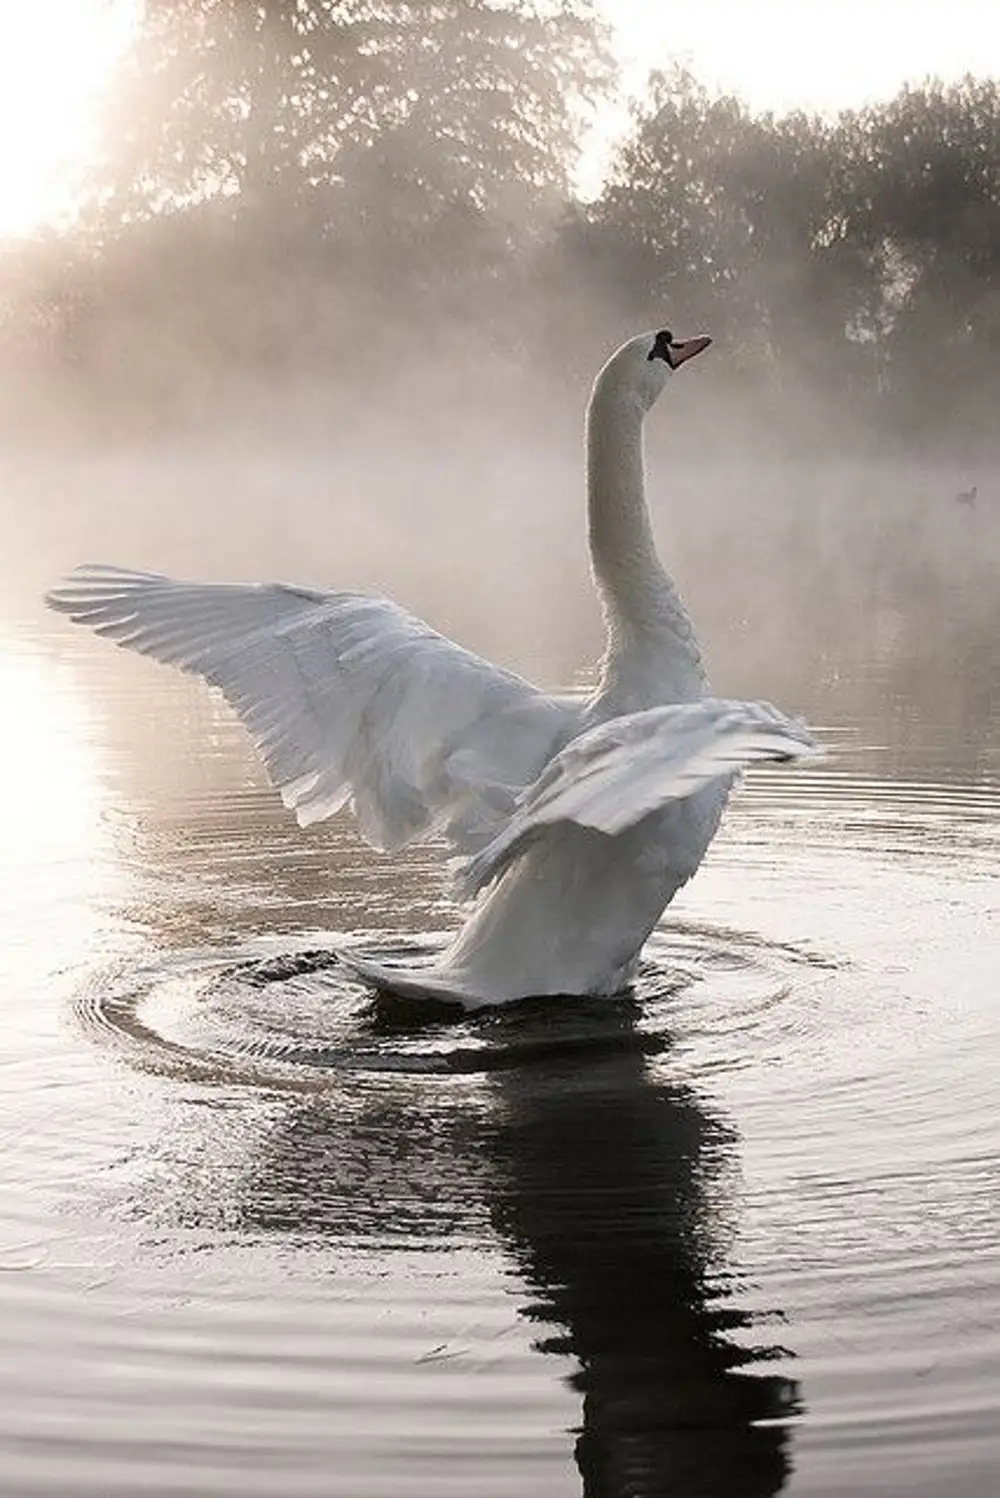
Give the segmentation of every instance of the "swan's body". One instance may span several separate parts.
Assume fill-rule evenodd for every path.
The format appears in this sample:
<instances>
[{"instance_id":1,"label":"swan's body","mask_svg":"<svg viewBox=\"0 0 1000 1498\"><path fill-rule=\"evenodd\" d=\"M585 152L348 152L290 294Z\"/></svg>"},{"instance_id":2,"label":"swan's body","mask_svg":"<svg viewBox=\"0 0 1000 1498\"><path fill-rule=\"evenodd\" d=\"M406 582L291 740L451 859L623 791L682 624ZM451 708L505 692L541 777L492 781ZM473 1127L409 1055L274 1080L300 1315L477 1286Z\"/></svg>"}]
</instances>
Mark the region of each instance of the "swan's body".
<instances>
[{"instance_id":1,"label":"swan's body","mask_svg":"<svg viewBox=\"0 0 1000 1498\"><path fill-rule=\"evenodd\" d=\"M479 897L469 919L446 951L432 964L409 968L346 957L361 976L400 993L440 996L473 1007L542 994L612 994L627 986L644 941L674 894L695 873L717 828L735 771L756 758L786 759L815 751L809 733L768 705L712 700L689 617L655 550L644 494L641 434L643 419L676 367L708 344L660 333L631 339L599 374L588 411L588 515L593 567L609 635L598 692L585 706L557 700L460 648L384 599L272 585L191 584L105 567L82 568L47 597L50 605L122 644L200 675L220 689L248 727L284 800L304 825L331 815L350 800L366 839L385 850L438 831L468 860L456 880L460 894Z\"/></svg>"},{"instance_id":2,"label":"swan's body","mask_svg":"<svg viewBox=\"0 0 1000 1498\"><path fill-rule=\"evenodd\" d=\"M975 507L978 494L978 489L977 485L973 485L969 490L957 493L955 497L955 501L960 504L970 507Z\"/></svg>"}]
</instances>

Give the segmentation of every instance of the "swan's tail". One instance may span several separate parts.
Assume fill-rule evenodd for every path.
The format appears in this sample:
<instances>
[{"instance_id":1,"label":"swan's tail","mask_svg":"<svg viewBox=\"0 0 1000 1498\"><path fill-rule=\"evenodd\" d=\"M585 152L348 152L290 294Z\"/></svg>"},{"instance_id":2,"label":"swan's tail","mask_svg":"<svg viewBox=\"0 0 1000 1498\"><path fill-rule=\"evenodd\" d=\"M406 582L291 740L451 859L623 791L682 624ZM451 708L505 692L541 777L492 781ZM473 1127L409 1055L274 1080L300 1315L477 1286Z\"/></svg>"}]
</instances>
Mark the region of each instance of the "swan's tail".
<instances>
[{"instance_id":1,"label":"swan's tail","mask_svg":"<svg viewBox=\"0 0 1000 1498\"><path fill-rule=\"evenodd\" d=\"M493 1001L466 986L460 974L429 959L407 963L396 960L378 960L354 949L337 947L334 952L341 965L357 978L382 992L406 999L460 1008L470 1011L490 1006Z\"/></svg>"},{"instance_id":2,"label":"swan's tail","mask_svg":"<svg viewBox=\"0 0 1000 1498\"><path fill-rule=\"evenodd\" d=\"M456 870L453 886L457 898L469 899L501 876L532 839L553 823L571 821L614 837L668 803L688 797L713 782L726 779L758 760L788 761L823 753L803 723L789 718L767 703L706 699L629 714L585 731L554 757L534 783L525 790L510 821L490 843Z\"/></svg>"}]
</instances>

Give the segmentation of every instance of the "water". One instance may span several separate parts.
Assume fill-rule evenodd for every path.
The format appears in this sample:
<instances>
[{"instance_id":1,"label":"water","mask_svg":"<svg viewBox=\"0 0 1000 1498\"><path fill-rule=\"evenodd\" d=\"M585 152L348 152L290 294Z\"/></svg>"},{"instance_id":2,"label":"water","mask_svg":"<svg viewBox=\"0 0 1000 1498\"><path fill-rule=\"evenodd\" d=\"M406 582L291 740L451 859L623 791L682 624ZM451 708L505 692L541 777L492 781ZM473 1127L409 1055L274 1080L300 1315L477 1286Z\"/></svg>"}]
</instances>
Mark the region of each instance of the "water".
<instances>
[{"instance_id":1,"label":"water","mask_svg":"<svg viewBox=\"0 0 1000 1498\"><path fill-rule=\"evenodd\" d=\"M0 688L7 711L0 858L5 1006L2 1123L0 1490L8 1497L361 1498L365 1495L614 1495L927 1494L979 1498L1000 1490L1000 1015L997 1010L1000 759L996 681L980 683L974 712L933 723L878 685L876 660L865 662L864 711L851 715L829 680L815 690L836 709L822 730L832 757L807 770L754 772L705 865L651 942L635 995L618 1003L534 1004L469 1020L373 1000L328 958L329 943L367 939L430 947L454 924L431 849L382 861L340 824L299 832L265 788L238 726L198 686L53 625L9 629L0 648Z\"/></svg>"}]
</instances>

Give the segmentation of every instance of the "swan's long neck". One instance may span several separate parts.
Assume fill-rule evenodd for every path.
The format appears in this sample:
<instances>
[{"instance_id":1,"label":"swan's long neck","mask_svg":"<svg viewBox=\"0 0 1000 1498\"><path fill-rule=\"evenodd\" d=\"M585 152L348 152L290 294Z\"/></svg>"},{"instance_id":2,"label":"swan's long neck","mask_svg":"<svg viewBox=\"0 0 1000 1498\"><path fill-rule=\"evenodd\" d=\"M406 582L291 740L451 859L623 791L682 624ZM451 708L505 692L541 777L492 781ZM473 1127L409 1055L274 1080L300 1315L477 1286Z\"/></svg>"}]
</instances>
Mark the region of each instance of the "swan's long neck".
<instances>
[{"instance_id":1,"label":"swan's long neck","mask_svg":"<svg viewBox=\"0 0 1000 1498\"><path fill-rule=\"evenodd\" d=\"M657 666L672 679L668 689L682 696L697 696L705 683L692 623L676 587L657 555L645 494L642 431L645 409L631 392L604 388L597 384L587 417L587 453L589 538L592 566L604 612L608 638L600 691L612 691L629 669L638 666L645 676Z\"/></svg>"}]
</instances>

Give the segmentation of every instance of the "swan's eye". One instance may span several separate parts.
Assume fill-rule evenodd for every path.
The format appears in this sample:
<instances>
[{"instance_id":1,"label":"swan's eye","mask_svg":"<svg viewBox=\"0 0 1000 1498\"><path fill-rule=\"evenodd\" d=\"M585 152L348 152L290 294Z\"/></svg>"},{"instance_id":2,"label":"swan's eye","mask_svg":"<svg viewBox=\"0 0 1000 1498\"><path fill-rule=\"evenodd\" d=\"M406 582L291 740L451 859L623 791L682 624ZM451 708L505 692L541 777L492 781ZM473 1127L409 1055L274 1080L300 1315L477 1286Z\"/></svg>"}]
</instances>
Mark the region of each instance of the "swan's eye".
<instances>
[{"instance_id":1,"label":"swan's eye","mask_svg":"<svg viewBox=\"0 0 1000 1498\"><path fill-rule=\"evenodd\" d=\"M649 362L659 357L672 367L672 360L670 354L670 349L674 341L672 333L666 329L657 332L652 349L647 356Z\"/></svg>"}]
</instances>

